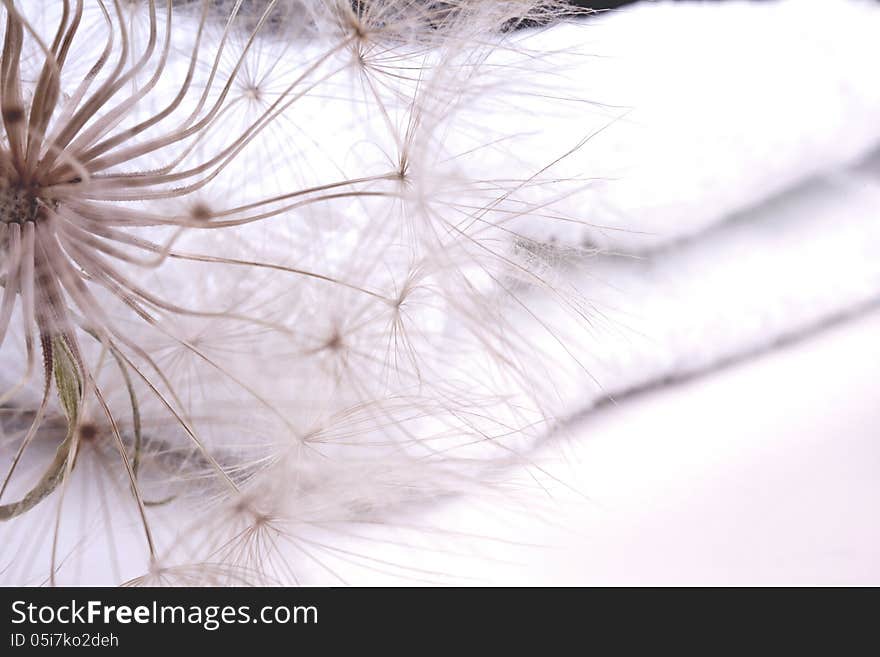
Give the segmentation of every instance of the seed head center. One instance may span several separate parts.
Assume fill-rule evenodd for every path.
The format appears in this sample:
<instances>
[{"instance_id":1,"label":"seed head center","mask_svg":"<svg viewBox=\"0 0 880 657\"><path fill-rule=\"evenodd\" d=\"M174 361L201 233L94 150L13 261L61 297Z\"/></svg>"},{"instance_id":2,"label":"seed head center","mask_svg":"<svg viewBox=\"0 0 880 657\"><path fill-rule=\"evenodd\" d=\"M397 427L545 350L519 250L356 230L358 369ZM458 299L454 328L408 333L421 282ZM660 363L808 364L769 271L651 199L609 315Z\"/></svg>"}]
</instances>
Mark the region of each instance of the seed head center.
<instances>
[{"instance_id":1,"label":"seed head center","mask_svg":"<svg viewBox=\"0 0 880 657\"><path fill-rule=\"evenodd\" d=\"M39 214L39 200L32 190L15 184L9 185L0 180L0 222L7 224L18 224L22 225L29 221L35 221Z\"/></svg>"}]
</instances>

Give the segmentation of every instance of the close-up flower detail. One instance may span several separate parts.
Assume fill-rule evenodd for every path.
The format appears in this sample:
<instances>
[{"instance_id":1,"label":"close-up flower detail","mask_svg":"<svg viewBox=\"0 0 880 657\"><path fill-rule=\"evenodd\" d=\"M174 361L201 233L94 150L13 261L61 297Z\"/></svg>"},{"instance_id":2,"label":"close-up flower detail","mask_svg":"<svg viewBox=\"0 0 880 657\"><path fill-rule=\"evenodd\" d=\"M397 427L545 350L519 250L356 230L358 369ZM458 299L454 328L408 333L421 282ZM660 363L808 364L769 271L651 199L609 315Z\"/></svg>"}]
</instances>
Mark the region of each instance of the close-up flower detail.
<instances>
[{"instance_id":1,"label":"close-up flower detail","mask_svg":"<svg viewBox=\"0 0 880 657\"><path fill-rule=\"evenodd\" d=\"M0 586L262 586L407 584L862 583L877 575L876 453L871 331L880 297L880 91L873 64L880 56L880 2L868 0L0 0Z\"/></svg>"},{"instance_id":2,"label":"close-up flower detail","mask_svg":"<svg viewBox=\"0 0 880 657\"><path fill-rule=\"evenodd\" d=\"M479 150L514 153L508 134L493 135L472 121L484 105L517 101L529 85L507 78L532 57L516 28L559 20L572 10L547 2L280 1L235 3L77 0L26 3L4 0L0 174L3 387L2 570L11 580L74 584L83 553L105 559L108 584L140 575L121 571L116 554L129 541L143 554L143 574L184 572L241 583L246 575L278 583L300 582L296 558L334 573L313 551L333 551L332 541L306 536L334 523L374 520L401 503L490 486L496 463L518 458L518 444L552 420L505 398L507 379L543 395L529 341L503 318L523 287L552 286L533 265L535 252L513 226L530 211L552 216L554 198L565 195L549 168L562 152L516 179L480 165ZM554 288L562 306L583 313L574 298Z\"/></svg>"}]
</instances>

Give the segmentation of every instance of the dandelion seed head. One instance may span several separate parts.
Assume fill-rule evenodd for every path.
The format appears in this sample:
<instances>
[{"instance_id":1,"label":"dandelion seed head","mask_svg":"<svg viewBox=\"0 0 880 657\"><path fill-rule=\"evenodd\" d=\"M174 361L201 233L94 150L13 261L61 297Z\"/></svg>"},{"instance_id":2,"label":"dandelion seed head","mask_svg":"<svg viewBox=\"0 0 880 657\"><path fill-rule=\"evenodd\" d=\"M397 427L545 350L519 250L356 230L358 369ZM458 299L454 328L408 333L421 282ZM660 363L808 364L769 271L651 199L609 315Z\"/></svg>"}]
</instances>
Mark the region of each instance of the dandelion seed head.
<instances>
[{"instance_id":1,"label":"dandelion seed head","mask_svg":"<svg viewBox=\"0 0 880 657\"><path fill-rule=\"evenodd\" d=\"M517 259L510 225L546 199L526 200L535 180L498 178L481 164L487 129L475 120L499 91L518 49L505 37L519 22L540 22L559 15L563 3L291 0L240 3L205 1L3 2L0 164L0 356L8 366L2 376L1 507L6 528L25 528L0 551L16 581L59 583L76 580L75 554L94 549L108 558L107 582L245 582L259 572L275 583L303 582L305 563L328 575L321 553L350 558L331 546L345 523L379 522L388 509L478 488L488 466L539 431L541 390L532 361L540 358L504 318L522 280L538 287L544 281ZM25 564L16 557L29 542L28 522L43 522L54 538ZM143 555L140 572L117 561L123 552Z\"/></svg>"}]
</instances>

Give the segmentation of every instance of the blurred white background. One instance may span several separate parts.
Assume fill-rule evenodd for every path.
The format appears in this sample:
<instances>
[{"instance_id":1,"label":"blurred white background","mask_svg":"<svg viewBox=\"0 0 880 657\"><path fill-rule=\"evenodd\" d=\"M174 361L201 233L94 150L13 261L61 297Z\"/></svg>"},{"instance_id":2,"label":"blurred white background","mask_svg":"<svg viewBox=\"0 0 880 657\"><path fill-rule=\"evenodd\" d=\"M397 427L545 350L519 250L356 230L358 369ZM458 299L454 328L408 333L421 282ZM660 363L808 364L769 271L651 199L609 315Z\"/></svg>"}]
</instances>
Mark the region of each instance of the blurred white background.
<instances>
[{"instance_id":1,"label":"blurred white background","mask_svg":"<svg viewBox=\"0 0 880 657\"><path fill-rule=\"evenodd\" d=\"M880 311L875 311L808 338L683 383L663 387L597 410L576 422L567 438L543 448L535 460L560 480L547 481L505 506L495 498L482 505L469 498L451 501L418 521L451 533L424 539L423 550L353 541L352 551L379 556L390 563L414 563L421 570L408 573L377 562L373 573L353 569L351 578L375 584L403 584L407 578L475 584L574 585L880 585L880 455L877 374L880 357ZM395 542L394 532L384 529L373 536ZM445 552L460 552L466 543L468 550L464 557Z\"/></svg>"}]
</instances>

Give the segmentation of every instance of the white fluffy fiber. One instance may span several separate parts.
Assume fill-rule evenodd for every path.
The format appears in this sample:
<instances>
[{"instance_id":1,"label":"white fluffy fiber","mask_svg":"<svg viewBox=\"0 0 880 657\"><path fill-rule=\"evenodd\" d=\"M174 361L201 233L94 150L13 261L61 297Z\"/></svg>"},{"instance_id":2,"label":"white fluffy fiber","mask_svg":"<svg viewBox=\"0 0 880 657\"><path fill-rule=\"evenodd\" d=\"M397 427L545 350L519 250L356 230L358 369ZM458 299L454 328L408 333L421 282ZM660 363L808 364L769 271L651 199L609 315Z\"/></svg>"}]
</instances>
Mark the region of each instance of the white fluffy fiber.
<instances>
[{"instance_id":1,"label":"white fluffy fiber","mask_svg":"<svg viewBox=\"0 0 880 657\"><path fill-rule=\"evenodd\" d=\"M587 298L591 329L585 332L582 322L537 291L515 324L530 326L532 339L544 346L548 370L539 374L553 381L556 412L568 417L637 389L694 374L814 330L880 300L880 190L877 163L867 158L880 141L880 90L871 63L880 59L880 6L858 0L823 2L789 0L764 3L643 3L608 14L584 33L565 25L534 37L565 50L580 39L579 53L586 55L569 76L570 88L559 94L628 106L624 109L583 105L581 110L545 123L533 134L532 153L562 150L565 138L586 130L596 133L573 158L559 165L572 175L572 160L585 171L608 174L560 202L595 226L524 219L521 230L538 240L555 242L560 248L545 254L556 287L577 289ZM580 255L569 247L600 246L599 255ZM527 407L531 388L522 397Z\"/></svg>"},{"instance_id":2,"label":"white fluffy fiber","mask_svg":"<svg viewBox=\"0 0 880 657\"><path fill-rule=\"evenodd\" d=\"M555 174L590 178L585 188L564 200L564 213L593 225L524 219L519 229L539 239L550 237L567 244L589 244L616 251L641 252L702 230L813 175L832 170L861 158L880 142L880 90L875 69L880 57L880 5L864 0L782 0L754 3L740 0L720 3L682 2L643 2L598 16L585 28L563 24L524 40L537 53L564 52L570 66L546 81L547 98L532 96L501 111L488 123L500 133L520 131L514 150L524 158L516 167L520 172L542 166L570 149L573 138L591 136L580 152L551 169ZM496 165L499 171L514 172L510 157L499 157Z\"/></svg>"},{"instance_id":3,"label":"white fluffy fiber","mask_svg":"<svg viewBox=\"0 0 880 657\"><path fill-rule=\"evenodd\" d=\"M560 342L544 340L545 347L562 361L561 345L577 358L582 368L574 364L554 371L560 409L572 415L602 401L617 399L628 391L697 373L735 358L767 348L855 312L880 300L880 184L866 174L849 171L818 179L735 217L700 237L642 257L599 256L572 266L564 275L588 290L596 312L595 326L589 333L539 300L536 314L561 337ZM536 336L544 327L533 327Z\"/></svg>"}]
</instances>

